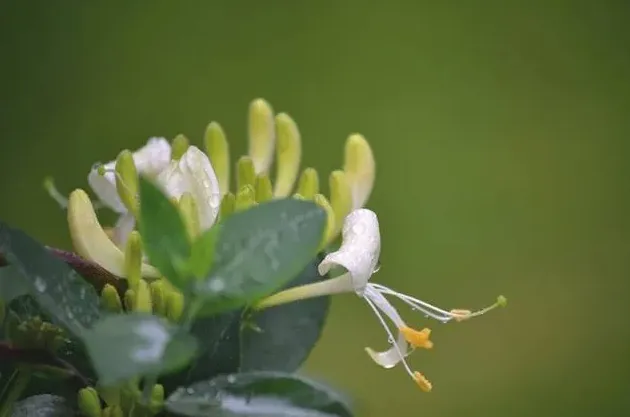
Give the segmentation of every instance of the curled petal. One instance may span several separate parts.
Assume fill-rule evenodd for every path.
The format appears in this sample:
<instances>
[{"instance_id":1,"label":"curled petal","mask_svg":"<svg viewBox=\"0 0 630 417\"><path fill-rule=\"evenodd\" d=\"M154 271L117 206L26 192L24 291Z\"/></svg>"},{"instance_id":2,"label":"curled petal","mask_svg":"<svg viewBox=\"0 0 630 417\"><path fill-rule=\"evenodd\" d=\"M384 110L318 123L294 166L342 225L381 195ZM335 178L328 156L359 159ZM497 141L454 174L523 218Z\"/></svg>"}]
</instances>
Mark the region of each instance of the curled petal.
<instances>
[{"instance_id":1,"label":"curled petal","mask_svg":"<svg viewBox=\"0 0 630 417\"><path fill-rule=\"evenodd\" d=\"M374 272L380 255L380 236L378 220L375 213L367 209L358 209L350 213L345 219L342 234L343 241L339 250L326 256L318 267L320 275L325 275L333 266L342 266L351 274L355 291L360 295L362 295L370 278Z\"/></svg>"},{"instance_id":2,"label":"curled petal","mask_svg":"<svg viewBox=\"0 0 630 417\"><path fill-rule=\"evenodd\" d=\"M83 190L77 189L70 194L68 208L68 222L73 244L78 254L87 259L95 262L114 275L120 277L126 277L124 254L109 238L99 223L88 195ZM142 264L141 271L143 276L149 278L156 278L160 276L159 271L147 264Z\"/></svg>"},{"instance_id":3,"label":"curled petal","mask_svg":"<svg viewBox=\"0 0 630 417\"><path fill-rule=\"evenodd\" d=\"M199 223L202 231L209 229L214 222L218 214L221 201L221 195L217 177L207 156L195 146L190 146L186 152L179 161L173 161L158 177L158 182L162 186L169 197L178 199L186 192L190 193L195 200L199 213Z\"/></svg>"}]
</instances>

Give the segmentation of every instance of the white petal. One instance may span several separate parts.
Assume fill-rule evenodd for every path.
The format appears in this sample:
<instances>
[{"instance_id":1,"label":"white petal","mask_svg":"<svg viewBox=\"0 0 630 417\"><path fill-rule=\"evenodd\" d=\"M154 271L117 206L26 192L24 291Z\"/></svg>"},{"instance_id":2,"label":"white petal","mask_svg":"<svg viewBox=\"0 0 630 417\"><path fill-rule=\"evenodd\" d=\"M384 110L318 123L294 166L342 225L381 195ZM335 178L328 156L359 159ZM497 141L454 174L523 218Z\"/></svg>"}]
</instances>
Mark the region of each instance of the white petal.
<instances>
[{"instance_id":1,"label":"white petal","mask_svg":"<svg viewBox=\"0 0 630 417\"><path fill-rule=\"evenodd\" d=\"M128 212L121 215L118 220L114 228L113 233L113 240L116 245L120 248L125 248L129 234L134 230L135 226L135 216Z\"/></svg>"},{"instance_id":2,"label":"white petal","mask_svg":"<svg viewBox=\"0 0 630 417\"><path fill-rule=\"evenodd\" d=\"M157 180L169 197L180 198L184 192L189 192L193 197L198 207L201 229L206 230L213 225L218 213L221 201L221 196L217 177L206 154L191 145L179 161L174 161L159 175Z\"/></svg>"},{"instance_id":3,"label":"white petal","mask_svg":"<svg viewBox=\"0 0 630 417\"><path fill-rule=\"evenodd\" d=\"M385 351L376 351L368 347L364 349L376 363L385 368L392 368L403 360L407 356L411 353L409 346L404 336L399 331L395 340L390 340L392 347ZM371 307L376 308L381 311L399 328L406 325L398 313L388 300L381 294L372 288L367 287L364 296L369 305L372 302ZM393 339L393 336L389 329L376 310L375 312L388 333L388 336Z\"/></svg>"},{"instance_id":4,"label":"white petal","mask_svg":"<svg viewBox=\"0 0 630 417\"><path fill-rule=\"evenodd\" d=\"M345 218L342 234L342 244L339 250L326 256L318 267L320 275L324 275L335 265L341 266L348 270L352 277L355 291L361 296L377 265L380 253L380 234L378 220L375 213L367 209L356 209Z\"/></svg>"},{"instance_id":5,"label":"white petal","mask_svg":"<svg viewBox=\"0 0 630 417\"><path fill-rule=\"evenodd\" d=\"M171 150L170 145L166 139L162 138L150 138L146 145L134 152L133 157L136 168L138 173L150 176L154 176L163 170L168 166L171 156ZM116 161L111 161L104 165L105 171L105 175L99 175L96 168L92 169L88 176L88 182L94 192L103 203L118 213L125 213L127 210L119 197L116 187L116 179L114 172Z\"/></svg>"}]
</instances>

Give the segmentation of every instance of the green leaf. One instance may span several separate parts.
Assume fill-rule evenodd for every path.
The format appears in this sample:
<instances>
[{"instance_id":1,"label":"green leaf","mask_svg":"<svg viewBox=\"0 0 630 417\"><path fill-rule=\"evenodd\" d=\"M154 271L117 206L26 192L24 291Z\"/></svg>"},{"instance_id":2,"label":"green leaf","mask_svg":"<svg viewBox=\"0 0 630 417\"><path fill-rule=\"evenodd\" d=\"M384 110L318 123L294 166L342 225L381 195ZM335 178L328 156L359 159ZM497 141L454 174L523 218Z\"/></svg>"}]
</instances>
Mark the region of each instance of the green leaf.
<instances>
[{"instance_id":1,"label":"green leaf","mask_svg":"<svg viewBox=\"0 0 630 417\"><path fill-rule=\"evenodd\" d=\"M177 332L178 328L155 316L146 314L125 314L107 317L97 323L86 335L84 339L91 360L102 384L109 385L140 375L159 374L183 368L192 359L195 354L197 346L195 338L189 334Z\"/></svg>"},{"instance_id":2,"label":"green leaf","mask_svg":"<svg viewBox=\"0 0 630 417\"><path fill-rule=\"evenodd\" d=\"M217 417L298 417L330 417L334 416L351 417L352 413L341 397L325 386L295 375L272 372L251 372L236 374L224 375L208 381L202 381L176 391L167 399L166 406L169 411L192 417L203 417L211 415Z\"/></svg>"},{"instance_id":3,"label":"green leaf","mask_svg":"<svg viewBox=\"0 0 630 417\"><path fill-rule=\"evenodd\" d=\"M241 360L240 371L271 370L289 372L295 371L304 362L319 339L329 310L330 302L330 296L325 296L291 303L273 307L256 312L247 318L241 333ZM290 283L287 288L308 284L327 279L319 275L317 267L322 258L318 256L294 279Z\"/></svg>"},{"instance_id":4,"label":"green leaf","mask_svg":"<svg viewBox=\"0 0 630 417\"><path fill-rule=\"evenodd\" d=\"M196 239L192 245L190 258L188 264L188 269L193 276L199 278L206 278L212 267L214 259L214 255L221 227L221 224L217 224L212 227L203 233Z\"/></svg>"},{"instance_id":5,"label":"green leaf","mask_svg":"<svg viewBox=\"0 0 630 417\"><path fill-rule=\"evenodd\" d=\"M156 185L141 177L140 182L140 209L139 230L142 238L144 249L150 262L154 266L175 286L182 289L186 286L188 281L182 269L190 257L190 246L184 223L177 208L162 192Z\"/></svg>"},{"instance_id":6,"label":"green leaf","mask_svg":"<svg viewBox=\"0 0 630 417\"><path fill-rule=\"evenodd\" d=\"M64 327L72 334L80 336L86 327L90 327L100 316L99 306L100 300L94 288L81 277L63 261L51 254L45 247L23 232L0 222L0 250L28 286L30 293L43 310L56 322Z\"/></svg>"},{"instance_id":7,"label":"green leaf","mask_svg":"<svg viewBox=\"0 0 630 417\"><path fill-rule=\"evenodd\" d=\"M259 299L275 291L300 272L309 261L313 259L321 242L326 220L326 213L315 203L293 199L284 199L263 203L245 211L234 214L223 223L219 236L212 271L206 279L196 281L193 292L204 299L203 314L211 314L243 306Z\"/></svg>"},{"instance_id":8,"label":"green leaf","mask_svg":"<svg viewBox=\"0 0 630 417\"><path fill-rule=\"evenodd\" d=\"M228 374L238 371L240 362L240 341L241 311L232 311L226 313L208 317L201 317L194 321L190 333L198 339L199 347L195 360L185 369L179 372L168 375L159 379L168 393L180 386L190 384L195 381L210 379L220 374Z\"/></svg>"},{"instance_id":9,"label":"green leaf","mask_svg":"<svg viewBox=\"0 0 630 417\"><path fill-rule=\"evenodd\" d=\"M12 265L0 268L0 301L7 303L18 297L29 293L29 286L21 276L19 271Z\"/></svg>"},{"instance_id":10,"label":"green leaf","mask_svg":"<svg viewBox=\"0 0 630 417\"><path fill-rule=\"evenodd\" d=\"M10 417L67 417L75 414L68 404L66 400L62 397L46 394L42 394L29 397L15 404Z\"/></svg>"}]
</instances>

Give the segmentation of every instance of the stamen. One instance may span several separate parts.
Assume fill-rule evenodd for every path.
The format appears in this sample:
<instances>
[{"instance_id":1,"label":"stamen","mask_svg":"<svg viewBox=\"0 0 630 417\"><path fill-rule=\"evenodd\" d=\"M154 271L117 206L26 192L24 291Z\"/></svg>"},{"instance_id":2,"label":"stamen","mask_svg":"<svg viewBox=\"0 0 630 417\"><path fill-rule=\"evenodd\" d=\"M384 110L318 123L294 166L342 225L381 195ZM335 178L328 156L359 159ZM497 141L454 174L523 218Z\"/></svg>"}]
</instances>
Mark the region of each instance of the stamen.
<instances>
[{"instance_id":1,"label":"stamen","mask_svg":"<svg viewBox=\"0 0 630 417\"><path fill-rule=\"evenodd\" d=\"M417 371L416 370L413 374L413 378L422 391L426 392L430 392L432 389L432 385L430 381L421 373Z\"/></svg>"},{"instance_id":2,"label":"stamen","mask_svg":"<svg viewBox=\"0 0 630 417\"><path fill-rule=\"evenodd\" d=\"M68 205L68 198L62 195L58 190L55 185L53 177L46 177L44 180L43 186L53 200L55 200L62 209L66 209Z\"/></svg>"},{"instance_id":3,"label":"stamen","mask_svg":"<svg viewBox=\"0 0 630 417\"><path fill-rule=\"evenodd\" d=\"M456 321L460 322L468 319L472 317L472 313L470 310L462 309L454 309L450 311Z\"/></svg>"},{"instance_id":4,"label":"stamen","mask_svg":"<svg viewBox=\"0 0 630 417\"><path fill-rule=\"evenodd\" d=\"M429 339L431 332L430 328L425 328L420 331L414 329L406 326L399 327L399 329L403 336L404 336L408 343L415 347L420 348L431 349L433 346L433 342Z\"/></svg>"}]
</instances>

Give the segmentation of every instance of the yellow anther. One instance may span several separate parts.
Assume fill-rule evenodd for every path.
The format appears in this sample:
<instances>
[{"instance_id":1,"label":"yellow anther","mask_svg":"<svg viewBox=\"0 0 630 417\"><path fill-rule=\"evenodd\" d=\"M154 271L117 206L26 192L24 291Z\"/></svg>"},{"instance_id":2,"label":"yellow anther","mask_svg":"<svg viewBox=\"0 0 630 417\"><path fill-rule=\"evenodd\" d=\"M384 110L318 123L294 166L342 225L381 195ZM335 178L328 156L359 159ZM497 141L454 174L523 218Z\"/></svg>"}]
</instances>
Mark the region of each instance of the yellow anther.
<instances>
[{"instance_id":1,"label":"yellow anther","mask_svg":"<svg viewBox=\"0 0 630 417\"><path fill-rule=\"evenodd\" d=\"M136 231L132 231L128 237L125 249L125 270L129 288L135 291L137 291L139 281L141 280L141 272L143 252L143 248L140 234Z\"/></svg>"},{"instance_id":2,"label":"yellow anther","mask_svg":"<svg viewBox=\"0 0 630 417\"><path fill-rule=\"evenodd\" d=\"M256 174L267 173L272 162L275 142L275 131L273 110L268 102L262 99L256 99L250 104L248 125L249 133L249 155L253 159Z\"/></svg>"},{"instance_id":3,"label":"yellow anther","mask_svg":"<svg viewBox=\"0 0 630 417\"><path fill-rule=\"evenodd\" d=\"M249 185L246 185L239 190L236 196L234 208L236 212L246 210L250 208L256 204L255 195L255 191L253 187Z\"/></svg>"},{"instance_id":4,"label":"yellow anther","mask_svg":"<svg viewBox=\"0 0 630 417\"><path fill-rule=\"evenodd\" d=\"M211 122L206 129L204 140L205 149L216 174L219 184L221 195L225 195L229 190L230 178L229 145L222 127L216 122Z\"/></svg>"},{"instance_id":5,"label":"yellow anther","mask_svg":"<svg viewBox=\"0 0 630 417\"><path fill-rule=\"evenodd\" d=\"M319 193L319 177L317 171L313 168L306 168L302 173L298 182L297 192L309 200L313 199L315 195Z\"/></svg>"},{"instance_id":6,"label":"yellow anther","mask_svg":"<svg viewBox=\"0 0 630 417\"><path fill-rule=\"evenodd\" d=\"M128 150L123 150L117 157L115 168L116 174L116 186L119 197L125 206L136 218L138 214L138 175L132 153Z\"/></svg>"},{"instance_id":7,"label":"yellow anther","mask_svg":"<svg viewBox=\"0 0 630 417\"><path fill-rule=\"evenodd\" d=\"M245 186L249 186L254 187L256 179L256 174L253 161L249 156L242 156L237 163L237 190L241 190Z\"/></svg>"},{"instance_id":8,"label":"yellow anther","mask_svg":"<svg viewBox=\"0 0 630 417\"><path fill-rule=\"evenodd\" d=\"M256 197L255 195L256 202L260 203L268 201L272 199L273 195L272 185L269 176L266 174L259 174L256 179L255 191Z\"/></svg>"},{"instance_id":9,"label":"yellow anther","mask_svg":"<svg viewBox=\"0 0 630 417\"><path fill-rule=\"evenodd\" d=\"M324 209L326 213L327 217L326 226L322 243L319 248L320 250L324 248L334 240L335 226L335 214L330 204L324 195L320 194L315 194L313 198L314 202Z\"/></svg>"},{"instance_id":10,"label":"yellow anther","mask_svg":"<svg viewBox=\"0 0 630 417\"><path fill-rule=\"evenodd\" d=\"M235 209L235 196L232 192L228 192L223 196L220 207L219 218L221 220L225 220L229 216L234 213Z\"/></svg>"},{"instance_id":11,"label":"yellow anther","mask_svg":"<svg viewBox=\"0 0 630 417\"><path fill-rule=\"evenodd\" d=\"M433 346L433 342L429 338L432 331L428 328L424 328L423 330L419 331L409 327L403 326L399 330L409 344L416 348L420 348L431 349Z\"/></svg>"},{"instance_id":12,"label":"yellow anther","mask_svg":"<svg viewBox=\"0 0 630 417\"><path fill-rule=\"evenodd\" d=\"M288 196L291 192L295 183L298 174L301 158L301 142L300 133L296 124L290 116L284 112L276 116L277 142L276 156L277 160L277 167L274 196L279 198Z\"/></svg>"},{"instance_id":13,"label":"yellow anther","mask_svg":"<svg viewBox=\"0 0 630 417\"><path fill-rule=\"evenodd\" d=\"M506 307L507 305L507 299L503 295L499 295L501 296L498 296L496 303L497 306L502 307Z\"/></svg>"},{"instance_id":14,"label":"yellow anther","mask_svg":"<svg viewBox=\"0 0 630 417\"><path fill-rule=\"evenodd\" d=\"M456 321L460 322L468 319L472 317L472 313L470 310L462 309L454 309L450 311L450 313L454 318Z\"/></svg>"},{"instance_id":15,"label":"yellow anther","mask_svg":"<svg viewBox=\"0 0 630 417\"><path fill-rule=\"evenodd\" d=\"M432 389L432 385L430 381L421 373L417 371L416 370L413 374L413 378L414 380L422 391L426 392L430 392Z\"/></svg>"},{"instance_id":16,"label":"yellow anther","mask_svg":"<svg viewBox=\"0 0 630 417\"><path fill-rule=\"evenodd\" d=\"M188 236L191 241L197 237L201 230L199 214L197 204L192 194L188 192L184 192L180 198L178 205L179 211L187 231Z\"/></svg>"},{"instance_id":17,"label":"yellow anther","mask_svg":"<svg viewBox=\"0 0 630 417\"><path fill-rule=\"evenodd\" d=\"M353 209L361 208L369 198L374 183L375 175L375 163L373 153L369 144L363 136L359 134L353 134L348 137L345 148L345 158L343 170L347 175L349 184L352 191Z\"/></svg>"},{"instance_id":18,"label":"yellow anther","mask_svg":"<svg viewBox=\"0 0 630 417\"><path fill-rule=\"evenodd\" d=\"M178 134L173 140L171 146L171 159L175 161L179 160L186 152L190 145L188 138L182 134Z\"/></svg>"},{"instance_id":19,"label":"yellow anther","mask_svg":"<svg viewBox=\"0 0 630 417\"><path fill-rule=\"evenodd\" d=\"M339 232L343 224L345 217L352 211L352 195L346 173L340 170L336 170L331 173L329 178L330 200L331 205L335 214L335 237Z\"/></svg>"}]
</instances>

